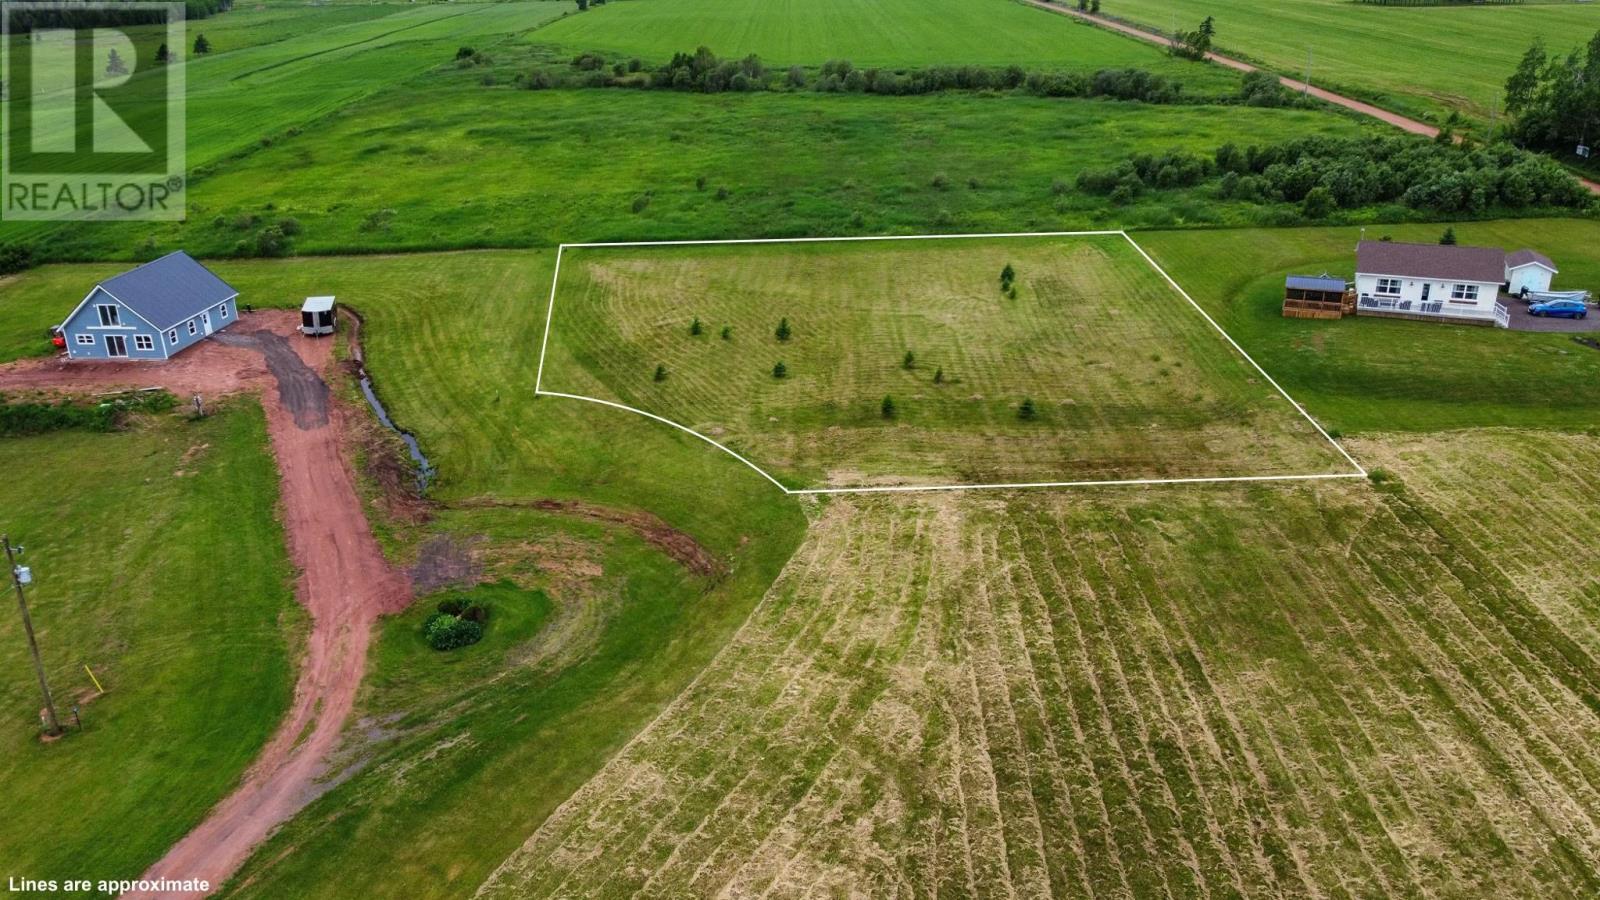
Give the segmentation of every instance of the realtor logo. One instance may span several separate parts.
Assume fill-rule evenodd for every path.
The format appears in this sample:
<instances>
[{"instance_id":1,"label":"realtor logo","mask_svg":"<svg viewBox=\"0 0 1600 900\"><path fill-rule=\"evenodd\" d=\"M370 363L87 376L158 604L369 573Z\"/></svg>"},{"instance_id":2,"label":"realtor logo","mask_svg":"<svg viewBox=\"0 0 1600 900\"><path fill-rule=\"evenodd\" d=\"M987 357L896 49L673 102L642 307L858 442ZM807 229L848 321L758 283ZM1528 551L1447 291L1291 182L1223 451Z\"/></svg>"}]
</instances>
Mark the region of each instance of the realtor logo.
<instances>
[{"instance_id":1,"label":"realtor logo","mask_svg":"<svg viewBox=\"0 0 1600 900\"><path fill-rule=\"evenodd\" d=\"M179 220L184 218L185 182L185 32L183 3L109 2L6 2L0 9L0 220Z\"/></svg>"}]
</instances>

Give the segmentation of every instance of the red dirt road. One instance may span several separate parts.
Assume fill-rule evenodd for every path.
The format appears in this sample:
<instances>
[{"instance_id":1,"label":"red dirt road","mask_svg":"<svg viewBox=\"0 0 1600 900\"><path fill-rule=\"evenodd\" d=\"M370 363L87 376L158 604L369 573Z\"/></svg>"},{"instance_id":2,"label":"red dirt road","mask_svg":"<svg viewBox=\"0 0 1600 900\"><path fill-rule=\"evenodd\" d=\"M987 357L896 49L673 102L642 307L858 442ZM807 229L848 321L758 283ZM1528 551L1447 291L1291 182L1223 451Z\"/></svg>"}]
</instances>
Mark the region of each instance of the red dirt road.
<instances>
[{"instance_id":1,"label":"red dirt road","mask_svg":"<svg viewBox=\"0 0 1600 900\"><path fill-rule=\"evenodd\" d=\"M333 341L317 341L295 334L293 314L267 312L252 314L226 333L234 346L210 339L170 363L78 364L30 360L0 368L0 388L81 391L119 387L164 386L186 401L194 392L210 396L243 390L260 391L281 482L282 512L291 558L300 570L295 594L313 619L291 709L239 786L210 812L206 819L145 873L144 878L204 879L215 889L232 876L261 841L314 798L328 758L353 707L374 623L380 615L401 611L412 599L408 580L388 565L367 524L340 438L344 426L339 408L327 406L326 394L285 388L285 359L281 352L269 374L261 344L289 347L310 370L293 373L302 386L309 375L329 372ZM130 897L194 895L126 894Z\"/></svg>"},{"instance_id":2,"label":"red dirt road","mask_svg":"<svg viewBox=\"0 0 1600 900\"><path fill-rule=\"evenodd\" d=\"M1349 97L1326 90L1288 76L1278 76L1278 80L1284 87L1297 92L1305 92L1318 99L1360 113L1411 133L1433 138L1440 132L1437 127ZM1023 0L1028 4L1048 11L1072 17L1147 42L1165 46L1170 43L1167 37L1147 31L1126 23L1040 0ZM1208 61L1243 72L1260 71L1258 66L1214 52L1208 52L1204 55ZM1593 193L1600 194L1600 183L1579 176L1579 181Z\"/></svg>"}]
</instances>

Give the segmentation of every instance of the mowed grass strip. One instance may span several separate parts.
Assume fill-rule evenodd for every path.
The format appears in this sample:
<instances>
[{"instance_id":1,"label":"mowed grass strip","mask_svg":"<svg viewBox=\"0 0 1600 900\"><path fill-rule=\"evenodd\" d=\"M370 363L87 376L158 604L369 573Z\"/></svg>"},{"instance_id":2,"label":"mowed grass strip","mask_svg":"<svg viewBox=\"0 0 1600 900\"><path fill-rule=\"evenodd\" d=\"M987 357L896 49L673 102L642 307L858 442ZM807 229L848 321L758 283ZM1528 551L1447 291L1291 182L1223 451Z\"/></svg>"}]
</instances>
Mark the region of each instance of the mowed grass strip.
<instances>
[{"instance_id":1,"label":"mowed grass strip","mask_svg":"<svg viewBox=\"0 0 1600 900\"><path fill-rule=\"evenodd\" d=\"M0 856L14 877L63 880L137 877L232 789L288 707L304 618L291 593L291 572L277 515L278 483L260 407L243 399L229 402L201 421L166 413L118 434L67 432L0 440L0 467L12 475L0 481L1 527L27 549L21 562L34 568L29 607L59 712L73 733L49 746L37 741L42 703L10 589L0 629L0 803L15 814L0 819ZM108 691L96 699L85 663ZM70 710L82 702L80 733Z\"/></svg>"},{"instance_id":2,"label":"mowed grass strip","mask_svg":"<svg viewBox=\"0 0 1600 900\"><path fill-rule=\"evenodd\" d=\"M1542 39L1558 59L1600 30L1600 10L1583 3L1532 3L1509 5L1439 5L1407 8L1331 0L1278 0L1265 15L1261 6L1248 0L1119 0L1105 6L1108 13L1164 32L1194 29L1207 15L1216 18L1216 47L1260 60L1285 73L1303 78L1308 64L1313 82L1322 86L1345 86L1390 108L1440 121L1453 110L1486 121L1497 110L1503 87L1524 51L1537 39Z\"/></svg>"},{"instance_id":3,"label":"mowed grass strip","mask_svg":"<svg viewBox=\"0 0 1600 900\"><path fill-rule=\"evenodd\" d=\"M607 4L543 30L535 39L578 49L634 54L653 62L704 45L729 58L755 53L770 65L819 65L827 60L844 59L862 66L966 65L1043 65L1078 71L1136 66L1169 74L1192 72L1203 67L1167 58L1159 50L1007 0L934 0L922 3L900 0L863 4L837 0L763 2L759 0L650 0Z\"/></svg>"},{"instance_id":4,"label":"mowed grass strip","mask_svg":"<svg viewBox=\"0 0 1600 900\"><path fill-rule=\"evenodd\" d=\"M1383 895L1583 895L1595 890L1600 795L1585 747L1600 728L1592 697L1600 667L1493 565L1495 556L1528 548L1516 535L1541 527L1558 507L1518 506L1511 533L1487 540L1450 531L1432 500L1463 486L1445 474L1425 494L1361 484L1229 489L1163 488L1155 495L834 499L821 513L804 545L738 637L661 719L550 818L486 885L485 896L857 895L1260 896L1338 894L1356 884ZM1516 477L1503 468L1473 493L1517 493ZM1600 552L1589 532L1571 548ZM1595 490L1592 474L1572 490Z\"/></svg>"},{"instance_id":5,"label":"mowed grass strip","mask_svg":"<svg viewBox=\"0 0 1600 900\"><path fill-rule=\"evenodd\" d=\"M1334 449L1119 235L1028 239L975 239L721 246L566 249L558 283L543 388L598 397L666 417L727 444L797 487L901 483L979 483L1347 472ZM1002 290L1001 274L1010 265L1016 276L1011 291ZM786 341L775 332L785 319L792 333ZM883 398L893 399L893 415L883 415Z\"/></svg>"}]
</instances>

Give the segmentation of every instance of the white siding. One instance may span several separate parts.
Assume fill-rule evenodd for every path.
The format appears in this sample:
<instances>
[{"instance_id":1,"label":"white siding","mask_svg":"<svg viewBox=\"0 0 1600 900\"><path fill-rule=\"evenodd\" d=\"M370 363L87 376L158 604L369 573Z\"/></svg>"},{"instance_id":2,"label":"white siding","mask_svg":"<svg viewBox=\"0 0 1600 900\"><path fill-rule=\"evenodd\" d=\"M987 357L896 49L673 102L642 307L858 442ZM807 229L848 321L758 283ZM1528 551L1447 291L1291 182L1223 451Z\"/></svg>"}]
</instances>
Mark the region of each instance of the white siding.
<instances>
[{"instance_id":1,"label":"white siding","mask_svg":"<svg viewBox=\"0 0 1600 900\"><path fill-rule=\"evenodd\" d=\"M1493 317L1495 304L1498 298L1499 284L1436 279L1396 278L1400 283L1400 294L1396 298L1401 306L1397 311L1463 318L1488 319ZM1356 280L1358 298L1378 297L1382 298L1395 297L1391 294L1379 294L1377 290L1380 279L1394 276L1357 273ZM1476 301L1461 302L1451 298L1457 285L1474 285L1479 288ZM1431 304L1438 304L1439 308L1434 310Z\"/></svg>"},{"instance_id":2,"label":"white siding","mask_svg":"<svg viewBox=\"0 0 1600 900\"><path fill-rule=\"evenodd\" d=\"M1510 285L1509 292L1518 295L1525 286L1529 291L1543 292L1551 290L1552 274L1548 269L1536 264L1530 263L1508 270L1508 280Z\"/></svg>"}]
</instances>

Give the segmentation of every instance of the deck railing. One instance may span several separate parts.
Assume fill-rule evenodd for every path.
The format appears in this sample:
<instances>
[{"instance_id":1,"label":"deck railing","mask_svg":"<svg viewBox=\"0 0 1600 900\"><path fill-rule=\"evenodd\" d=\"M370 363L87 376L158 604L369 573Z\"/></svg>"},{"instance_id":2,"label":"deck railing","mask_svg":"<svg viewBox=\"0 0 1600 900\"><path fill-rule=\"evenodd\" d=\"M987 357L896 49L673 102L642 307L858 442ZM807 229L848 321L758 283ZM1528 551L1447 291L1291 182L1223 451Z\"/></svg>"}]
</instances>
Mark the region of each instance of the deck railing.
<instances>
[{"instance_id":1,"label":"deck railing","mask_svg":"<svg viewBox=\"0 0 1600 900\"><path fill-rule=\"evenodd\" d=\"M1495 323L1497 327L1510 329L1510 313L1508 308L1503 302L1496 302L1494 309L1494 313Z\"/></svg>"},{"instance_id":2,"label":"deck railing","mask_svg":"<svg viewBox=\"0 0 1600 900\"><path fill-rule=\"evenodd\" d=\"M1396 297L1363 294L1358 297L1357 304L1358 310L1438 317L1442 319L1465 319L1481 321L1490 317L1480 314L1464 314L1446 306L1443 302L1429 302L1406 300ZM1498 320L1499 312L1493 314Z\"/></svg>"}]
</instances>

